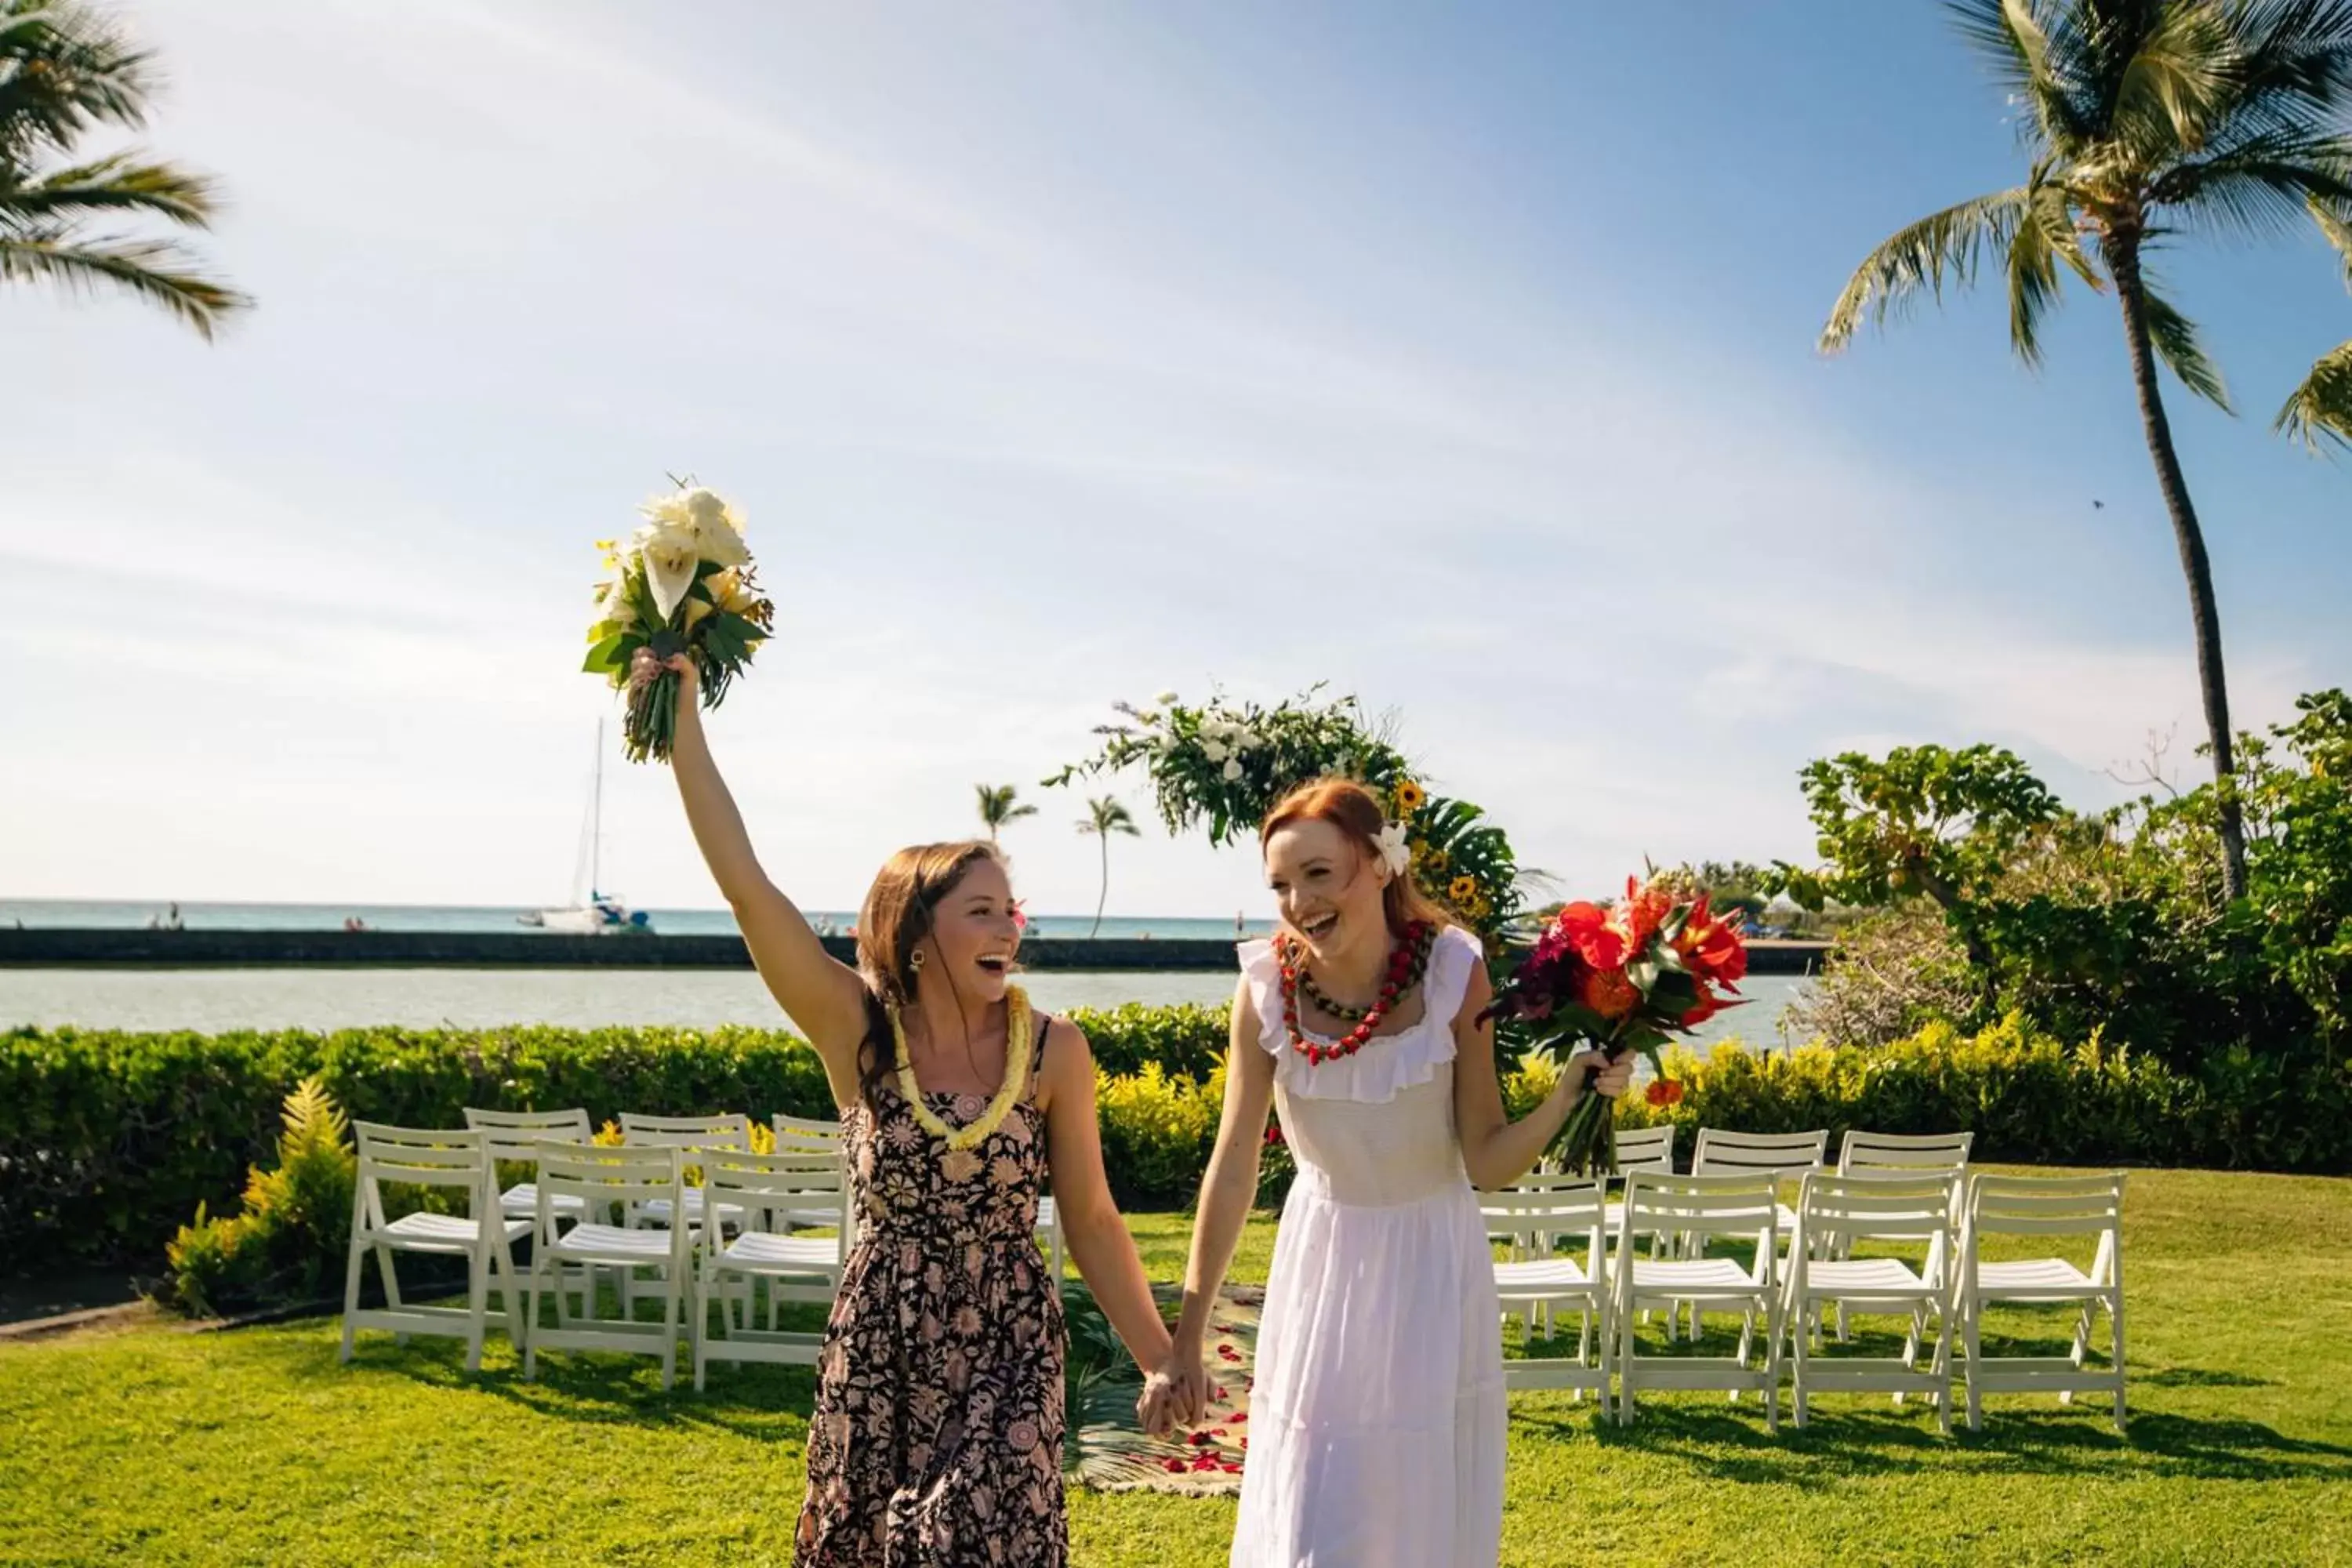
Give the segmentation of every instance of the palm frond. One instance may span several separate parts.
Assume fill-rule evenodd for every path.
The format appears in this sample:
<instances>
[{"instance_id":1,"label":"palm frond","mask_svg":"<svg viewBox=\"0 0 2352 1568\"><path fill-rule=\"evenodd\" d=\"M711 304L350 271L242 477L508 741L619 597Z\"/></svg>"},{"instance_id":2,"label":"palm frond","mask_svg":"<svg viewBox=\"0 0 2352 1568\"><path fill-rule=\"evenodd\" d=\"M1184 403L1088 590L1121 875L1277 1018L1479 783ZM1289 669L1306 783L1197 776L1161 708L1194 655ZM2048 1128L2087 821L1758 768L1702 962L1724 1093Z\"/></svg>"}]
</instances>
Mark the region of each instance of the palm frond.
<instances>
[{"instance_id":1,"label":"palm frond","mask_svg":"<svg viewBox=\"0 0 2352 1568\"><path fill-rule=\"evenodd\" d=\"M42 145L62 151L82 132L98 122L135 128L144 123L152 84L148 71L151 57L101 15L71 0L0 0L0 153L16 157Z\"/></svg>"},{"instance_id":2,"label":"palm frond","mask_svg":"<svg viewBox=\"0 0 2352 1568\"><path fill-rule=\"evenodd\" d=\"M102 283L119 287L157 304L210 340L222 318L250 306L251 299L216 281L181 268L194 259L171 242L100 241L83 243L51 230L24 235L0 235L0 279L47 279L72 289L93 289Z\"/></svg>"},{"instance_id":3,"label":"palm frond","mask_svg":"<svg viewBox=\"0 0 2352 1568\"><path fill-rule=\"evenodd\" d=\"M1823 353L1842 352L1861 325L1883 326L1891 315L1906 310L1923 289L1940 301L1948 282L1961 288L1972 283L1983 253L1989 248L2007 248L2024 217L2030 198L2028 187L2020 187L1959 203L1896 232L1869 255L1854 273L1833 307L1819 342Z\"/></svg>"},{"instance_id":4,"label":"palm frond","mask_svg":"<svg viewBox=\"0 0 2352 1568\"><path fill-rule=\"evenodd\" d=\"M215 211L212 183L167 164L136 163L133 154L126 153L54 171L25 183L15 183L0 169L0 226L22 230L61 217L125 210L157 216L190 227L208 228Z\"/></svg>"},{"instance_id":5,"label":"palm frond","mask_svg":"<svg viewBox=\"0 0 2352 1568\"><path fill-rule=\"evenodd\" d=\"M2347 220L2344 213L2318 201L2310 203L2310 210L2323 235L2344 260L2347 288L2352 289L2352 220Z\"/></svg>"},{"instance_id":6,"label":"palm frond","mask_svg":"<svg viewBox=\"0 0 2352 1568\"><path fill-rule=\"evenodd\" d=\"M2233 412L2222 374L2204 352L2197 327L2157 290L2152 280L2142 278L2142 295L2150 340L2158 354L2186 388L2229 412Z\"/></svg>"},{"instance_id":7,"label":"palm frond","mask_svg":"<svg viewBox=\"0 0 2352 1568\"><path fill-rule=\"evenodd\" d=\"M2294 100L2314 110L2335 110L2352 100L2352 0L2242 0L2232 17L2240 59L2237 72L2239 99L2248 103L2279 100Z\"/></svg>"},{"instance_id":8,"label":"palm frond","mask_svg":"<svg viewBox=\"0 0 2352 1568\"><path fill-rule=\"evenodd\" d=\"M2037 331L2042 316L2059 300L2058 263L2062 260L2095 290L2104 286L2084 251L2073 219L2065 187L2051 178L2050 165L2038 163L2029 182L2025 214L2011 241L2007 255L2012 347L2025 364L2036 368L2042 361Z\"/></svg>"},{"instance_id":9,"label":"palm frond","mask_svg":"<svg viewBox=\"0 0 2352 1568\"><path fill-rule=\"evenodd\" d=\"M2323 441L2352 450L2352 342L2347 342L2321 358L2286 402L2274 420L2273 429L2298 439L2315 452L2322 449Z\"/></svg>"},{"instance_id":10,"label":"palm frond","mask_svg":"<svg viewBox=\"0 0 2352 1568\"><path fill-rule=\"evenodd\" d=\"M2080 150L2090 130L2074 91L2073 58L2078 44L2063 12L2053 13L2044 0L1948 0L1947 8L1956 27L1990 67L1996 80L2032 111L2030 126L2020 125L2021 137L2067 156Z\"/></svg>"},{"instance_id":11,"label":"palm frond","mask_svg":"<svg viewBox=\"0 0 2352 1568\"><path fill-rule=\"evenodd\" d=\"M2166 155L2195 152L2205 146L2238 89L2239 49L2225 10L2211 4L2108 4L2105 23L2118 50L2129 45L2113 78L2105 117L2105 137L2151 163Z\"/></svg>"},{"instance_id":12,"label":"palm frond","mask_svg":"<svg viewBox=\"0 0 2352 1568\"><path fill-rule=\"evenodd\" d=\"M2217 234L2273 237L2294 231L2315 202L2352 205L2352 137L2295 127L2273 127L2243 136L2165 171L2149 187L2150 204L2169 209L2182 226Z\"/></svg>"}]
</instances>

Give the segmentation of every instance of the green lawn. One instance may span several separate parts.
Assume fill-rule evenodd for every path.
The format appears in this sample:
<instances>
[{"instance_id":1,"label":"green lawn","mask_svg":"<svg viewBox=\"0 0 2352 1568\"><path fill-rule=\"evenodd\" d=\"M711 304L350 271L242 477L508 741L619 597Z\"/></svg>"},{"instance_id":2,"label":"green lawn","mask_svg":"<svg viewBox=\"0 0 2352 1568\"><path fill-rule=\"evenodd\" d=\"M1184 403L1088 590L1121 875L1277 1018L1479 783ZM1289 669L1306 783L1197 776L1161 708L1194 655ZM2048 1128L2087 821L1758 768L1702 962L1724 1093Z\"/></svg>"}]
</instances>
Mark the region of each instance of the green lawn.
<instances>
[{"instance_id":1,"label":"green lawn","mask_svg":"<svg viewBox=\"0 0 2352 1568\"><path fill-rule=\"evenodd\" d=\"M2352 1181L2152 1171L2131 1177L2126 1252L2135 1422L2128 1438L2115 1435L2098 1401L1994 1400L1984 1432L1939 1439L1930 1413L1859 1395L1818 1396L1809 1430L1767 1436L1758 1408L1704 1394L1650 1395L1640 1425L1621 1434L1562 1394L1514 1396L1506 1563L2108 1563L2256 1565L2352 1562ZM803 1479L802 1443L813 1382L803 1369L716 1369L710 1394L660 1393L656 1367L645 1359L550 1353L534 1385L496 1340L482 1376L465 1375L456 1342L366 1336L356 1365L339 1369L332 1319L223 1333L189 1333L161 1325L0 1348L0 1563L728 1563L785 1562ZM1222 1564L1234 1514L1230 1502L1078 1493L1071 1500L1076 1562L1086 1564ZM1149 1214L1133 1219L1155 1279L1180 1273L1186 1217ZM1261 1223L1245 1241L1238 1275L1262 1279L1273 1232ZM1995 1331L2057 1336L2054 1320L1996 1320Z\"/></svg>"}]
</instances>

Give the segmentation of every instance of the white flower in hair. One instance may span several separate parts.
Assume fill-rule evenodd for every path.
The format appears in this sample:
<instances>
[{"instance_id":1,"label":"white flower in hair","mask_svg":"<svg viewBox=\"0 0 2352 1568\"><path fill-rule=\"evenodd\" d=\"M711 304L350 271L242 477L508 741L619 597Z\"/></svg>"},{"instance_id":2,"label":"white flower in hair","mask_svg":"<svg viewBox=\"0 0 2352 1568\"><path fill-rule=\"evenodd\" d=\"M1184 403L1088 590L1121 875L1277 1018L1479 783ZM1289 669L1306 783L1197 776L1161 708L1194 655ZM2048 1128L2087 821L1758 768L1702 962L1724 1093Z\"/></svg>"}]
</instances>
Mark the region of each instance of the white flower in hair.
<instances>
[{"instance_id":1,"label":"white flower in hair","mask_svg":"<svg viewBox=\"0 0 2352 1568\"><path fill-rule=\"evenodd\" d=\"M1404 825L1398 822L1389 822L1384 825L1376 841L1376 847L1382 861L1392 877L1402 876L1410 866L1411 855Z\"/></svg>"}]
</instances>

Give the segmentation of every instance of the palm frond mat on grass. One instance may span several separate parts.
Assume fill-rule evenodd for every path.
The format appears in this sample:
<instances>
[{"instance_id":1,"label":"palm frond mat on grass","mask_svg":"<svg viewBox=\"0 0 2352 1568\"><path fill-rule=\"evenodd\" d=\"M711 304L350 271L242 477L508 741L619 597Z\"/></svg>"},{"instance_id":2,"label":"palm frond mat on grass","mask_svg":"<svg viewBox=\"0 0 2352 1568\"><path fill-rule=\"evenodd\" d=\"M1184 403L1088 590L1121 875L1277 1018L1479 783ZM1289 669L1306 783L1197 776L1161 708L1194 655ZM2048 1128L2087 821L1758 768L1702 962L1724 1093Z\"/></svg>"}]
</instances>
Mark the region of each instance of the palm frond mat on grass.
<instances>
[{"instance_id":1,"label":"palm frond mat on grass","mask_svg":"<svg viewBox=\"0 0 2352 1568\"><path fill-rule=\"evenodd\" d=\"M1204 1349L1213 1390L1211 1411L1198 1428L1163 1439L1151 1438L1139 1428L1134 1408L1141 1376L1089 1297L1075 1286L1065 1298L1070 1334L1066 1474L1081 1484L1107 1493L1141 1489L1195 1496L1238 1494L1245 1452L1255 1343L1265 1292L1258 1287L1228 1286L1221 1291ZM1167 1315L1172 1315L1181 1294L1172 1287L1156 1286L1154 1293Z\"/></svg>"}]
</instances>

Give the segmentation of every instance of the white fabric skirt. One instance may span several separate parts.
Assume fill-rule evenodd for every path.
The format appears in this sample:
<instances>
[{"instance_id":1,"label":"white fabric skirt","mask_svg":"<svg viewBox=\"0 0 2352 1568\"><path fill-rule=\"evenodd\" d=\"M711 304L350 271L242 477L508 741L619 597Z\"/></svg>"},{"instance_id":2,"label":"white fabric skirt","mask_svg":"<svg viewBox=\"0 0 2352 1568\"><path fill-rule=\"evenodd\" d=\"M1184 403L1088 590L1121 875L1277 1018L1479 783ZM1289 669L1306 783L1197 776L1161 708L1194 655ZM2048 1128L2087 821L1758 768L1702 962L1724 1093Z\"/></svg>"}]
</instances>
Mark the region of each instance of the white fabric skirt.
<instances>
[{"instance_id":1,"label":"white fabric skirt","mask_svg":"<svg viewBox=\"0 0 2352 1568\"><path fill-rule=\"evenodd\" d=\"M1414 1202L1379 1207L1337 1202L1318 1170L1302 1169L1283 1211L1258 1336L1246 1463L1231 1563L1236 1568L1495 1568L1499 1557L1507 1415L1500 1342L1499 1308L1483 1218L1466 1181Z\"/></svg>"}]
</instances>

